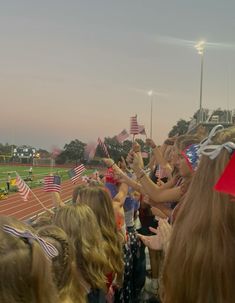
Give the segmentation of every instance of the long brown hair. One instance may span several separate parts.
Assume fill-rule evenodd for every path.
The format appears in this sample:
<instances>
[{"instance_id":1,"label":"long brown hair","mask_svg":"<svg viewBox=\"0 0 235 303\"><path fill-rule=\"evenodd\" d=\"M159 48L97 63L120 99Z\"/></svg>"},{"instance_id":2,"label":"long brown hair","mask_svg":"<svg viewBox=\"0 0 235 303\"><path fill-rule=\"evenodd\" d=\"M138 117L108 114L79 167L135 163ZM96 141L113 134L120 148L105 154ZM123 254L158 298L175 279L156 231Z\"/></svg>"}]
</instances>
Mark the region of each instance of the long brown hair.
<instances>
[{"instance_id":1,"label":"long brown hair","mask_svg":"<svg viewBox=\"0 0 235 303\"><path fill-rule=\"evenodd\" d=\"M2 230L4 225L8 225L14 228L16 228L22 231L30 230L31 228L23 223L13 218L0 216L0 303L46 303L57 303L58 301L57 292L52 280L50 262L37 241L35 240L31 242L23 238L12 235Z\"/></svg>"},{"instance_id":2,"label":"long brown hair","mask_svg":"<svg viewBox=\"0 0 235 303\"><path fill-rule=\"evenodd\" d=\"M229 152L224 148L216 158L212 160L207 156L202 156L198 169L194 176L191 184L184 200L173 228L170 244L165 263L163 275L163 303L214 303L235 302L234 280L235 274L235 203L230 201L229 195L217 192L212 188L222 173L230 158ZM213 144L221 144L228 141L235 142L235 127L217 133L213 140Z\"/></svg>"},{"instance_id":3,"label":"long brown hair","mask_svg":"<svg viewBox=\"0 0 235 303\"><path fill-rule=\"evenodd\" d=\"M102 187L98 186L84 188L80 193L80 203L88 205L94 212L101 230L102 235L105 242L105 248L107 260L109 261L109 267L111 271L117 274L117 280L120 285L122 282L124 265L123 258L122 246L116 224L113 206L111 198L108 192Z\"/></svg>"},{"instance_id":4,"label":"long brown hair","mask_svg":"<svg viewBox=\"0 0 235 303\"><path fill-rule=\"evenodd\" d=\"M75 250L76 258L76 263L78 271L84 280L94 289L102 289L106 290L106 282L105 271L107 267L107 263L104 248L104 242L102 238L101 232L95 216L92 210L87 205L77 205L75 206L66 206L60 209L56 214L54 219L54 223L65 231L71 240Z\"/></svg>"}]
</instances>

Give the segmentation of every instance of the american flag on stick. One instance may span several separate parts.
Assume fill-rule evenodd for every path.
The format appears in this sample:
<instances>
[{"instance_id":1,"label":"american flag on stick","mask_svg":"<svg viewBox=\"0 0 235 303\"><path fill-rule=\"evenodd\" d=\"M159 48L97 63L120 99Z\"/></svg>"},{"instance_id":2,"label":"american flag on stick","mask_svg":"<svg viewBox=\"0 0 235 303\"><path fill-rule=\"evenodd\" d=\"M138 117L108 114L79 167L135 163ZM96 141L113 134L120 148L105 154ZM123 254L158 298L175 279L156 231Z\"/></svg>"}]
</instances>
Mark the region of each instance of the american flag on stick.
<instances>
[{"instance_id":1,"label":"american flag on stick","mask_svg":"<svg viewBox=\"0 0 235 303\"><path fill-rule=\"evenodd\" d=\"M149 156L148 152L142 152L142 154L141 152L142 158L146 158L146 160Z\"/></svg>"},{"instance_id":2,"label":"american flag on stick","mask_svg":"<svg viewBox=\"0 0 235 303\"><path fill-rule=\"evenodd\" d=\"M16 180L16 184L18 188L18 190L21 196L24 201L28 201L28 196L30 192L31 191L29 187L17 173Z\"/></svg>"},{"instance_id":3,"label":"american flag on stick","mask_svg":"<svg viewBox=\"0 0 235 303\"><path fill-rule=\"evenodd\" d=\"M137 122L137 115L136 115L130 118L130 134L131 134L135 135L139 133L139 126Z\"/></svg>"},{"instance_id":4,"label":"american flag on stick","mask_svg":"<svg viewBox=\"0 0 235 303\"><path fill-rule=\"evenodd\" d=\"M74 168L72 168L72 169L68 171L69 176L72 182L75 183L78 181L82 174L85 170L85 166L82 164Z\"/></svg>"},{"instance_id":5,"label":"american flag on stick","mask_svg":"<svg viewBox=\"0 0 235 303\"><path fill-rule=\"evenodd\" d=\"M84 151L84 157L86 160L90 160L94 158L96 151L96 150L98 143L96 142L91 142L87 144Z\"/></svg>"},{"instance_id":6,"label":"american flag on stick","mask_svg":"<svg viewBox=\"0 0 235 303\"><path fill-rule=\"evenodd\" d=\"M146 135L145 126L143 125L138 125L139 129L139 134L147 136Z\"/></svg>"},{"instance_id":7,"label":"american flag on stick","mask_svg":"<svg viewBox=\"0 0 235 303\"><path fill-rule=\"evenodd\" d=\"M60 176L46 176L44 179L44 191L47 192L60 192L61 188L61 180Z\"/></svg>"},{"instance_id":8,"label":"american flag on stick","mask_svg":"<svg viewBox=\"0 0 235 303\"><path fill-rule=\"evenodd\" d=\"M161 179L167 177L167 172L165 168L162 168L159 164L158 167L155 173L155 176L159 179Z\"/></svg>"},{"instance_id":9,"label":"american flag on stick","mask_svg":"<svg viewBox=\"0 0 235 303\"><path fill-rule=\"evenodd\" d=\"M126 140L129 136L128 132L127 132L125 128L121 133L116 136L116 140L120 143L121 143Z\"/></svg>"},{"instance_id":10,"label":"american flag on stick","mask_svg":"<svg viewBox=\"0 0 235 303\"><path fill-rule=\"evenodd\" d=\"M155 172L155 176L159 179L163 178L162 177L162 170L159 164Z\"/></svg>"},{"instance_id":11,"label":"american flag on stick","mask_svg":"<svg viewBox=\"0 0 235 303\"><path fill-rule=\"evenodd\" d=\"M103 141L99 138L98 139L98 143L104 152L105 156L109 158L110 158L110 157L107 147Z\"/></svg>"}]
</instances>

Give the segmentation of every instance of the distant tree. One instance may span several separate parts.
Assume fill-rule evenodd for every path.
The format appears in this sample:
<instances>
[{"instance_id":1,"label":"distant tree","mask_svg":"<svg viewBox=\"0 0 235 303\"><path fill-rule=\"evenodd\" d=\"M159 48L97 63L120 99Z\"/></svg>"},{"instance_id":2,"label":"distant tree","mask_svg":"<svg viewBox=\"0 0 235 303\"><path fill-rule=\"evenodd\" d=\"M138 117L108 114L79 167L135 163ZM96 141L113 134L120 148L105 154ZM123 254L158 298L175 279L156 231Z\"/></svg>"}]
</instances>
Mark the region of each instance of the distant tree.
<instances>
[{"instance_id":1,"label":"distant tree","mask_svg":"<svg viewBox=\"0 0 235 303\"><path fill-rule=\"evenodd\" d=\"M116 139L115 137L111 138L110 137L106 137L104 140L104 142L108 150L110 157L116 162L118 161L121 156L123 156L125 159L132 147L132 141L128 140L126 140L122 143L119 143ZM98 144L95 156L99 158L101 158L106 157L104 151ZM140 144L142 152L143 151L148 151L148 149L146 149L145 142L141 139L136 139L136 141Z\"/></svg>"},{"instance_id":2,"label":"distant tree","mask_svg":"<svg viewBox=\"0 0 235 303\"><path fill-rule=\"evenodd\" d=\"M188 128L189 124L189 121L188 121L181 119L176 123L178 124L174 125L168 135L170 137L172 137L176 135L182 135L186 133L187 133Z\"/></svg>"},{"instance_id":3,"label":"distant tree","mask_svg":"<svg viewBox=\"0 0 235 303\"><path fill-rule=\"evenodd\" d=\"M73 161L77 164L79 161L83 161L84 159L84 149L86 144L82 142L77 139L73 140L68 144L65 144L64 149L58 157L59 157L59 161L61 159L65 159L70 162Z\"/></svg>"},{"instance_id":4,"label":"distant tree","mask_svg":"<svg viewBox=\"0 0 235 303\"><path fill-rule=\"evenodd\" d=\"M64 151L62 151L55 159L55 163L58 164L65 164L67 160L66 152Z\"/></svg>"},{"instance_id":5,"label":"distant tree","mask_svg":"<svg viewBox=\"0 0 235 303\"><path fill-rule=\"evenodd\" d=\"M123 146L114 138L116 137L110 138L112 137L105 137L104 140L104 142L107 148L109 154L111 158L115 161L119 158L123 151ZM95 157L102 158L107 157L104 151L100 145L98 145L96 151Z\"/></svg>"},{"instance_id":6,"label":"distant tree","mask_svg":"<svg viewBox=\"0 0 235 303\"><path fill-rule=\"evenodd\" d=\"M4 155L9 154L11 154L13 149L17 146L13 145L11 145L7 143L5 144L0 143L0 154L6 154Z\"/></svg>"},{"instance_id":7,"label":"distant tree","mask_svg":"<svg viewBox=\"0 0 235 303\"><path fill-rule=\"evenodd\" d=\"M37 153L39 153L41 158L46 158L50 157L50 154L47 150L40 148L37 150Z\"/></svg>"},{"instance_id":8,"label":"distant tree","mask_svg":"<svg viewBox=\"0 0 235 303\"><path fill-rule=\"evenodd\" d=\"M119 143L116 139L115 137L111 138L109 137L105 137L104 142L108 150L110 157L116 162L118 161L121 156L122 156L125 158L130 150L132 145L132 141L128 140L126 140L122 143ZM106 156L102 148L98 144L96 151L95 157L102 158L106 157Z\"/></svg>"}]
</instances>

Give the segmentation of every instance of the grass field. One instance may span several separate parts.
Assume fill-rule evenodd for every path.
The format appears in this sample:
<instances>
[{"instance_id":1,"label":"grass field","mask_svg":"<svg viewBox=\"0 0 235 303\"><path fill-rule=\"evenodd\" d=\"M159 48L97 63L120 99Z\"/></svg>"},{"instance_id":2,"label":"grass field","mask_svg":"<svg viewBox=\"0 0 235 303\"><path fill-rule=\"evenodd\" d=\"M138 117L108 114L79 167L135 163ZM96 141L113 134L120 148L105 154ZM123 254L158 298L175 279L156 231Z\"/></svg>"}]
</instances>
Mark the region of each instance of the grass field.
<instances>
[{"instance_id":1,"label":"grass field","mask_svg":"<svg viewBox=\"0 0 235 303\"><path fill-rule=\"evenodd\" d=\"M59 168L41 167L33 167L32 176L32 181L26 179L29 179L29 166L7 166L3 165L5 166L0 166L0 189L3 189L2 190L6 188L6 182L8 178L8 173L10 173L11 177L11 183L10 192L14 192L17 191L15 184L16 171L20 176L21 178L25 180L28 185L32 188L39 187L37 186L42 186L43 178L51 173L60 175L62 180L63 181L68 179L69 178L68 173L69 168ZM84 173L88 175L94 171L92 170L88 170Z\"/></svg>"}]
</instances>

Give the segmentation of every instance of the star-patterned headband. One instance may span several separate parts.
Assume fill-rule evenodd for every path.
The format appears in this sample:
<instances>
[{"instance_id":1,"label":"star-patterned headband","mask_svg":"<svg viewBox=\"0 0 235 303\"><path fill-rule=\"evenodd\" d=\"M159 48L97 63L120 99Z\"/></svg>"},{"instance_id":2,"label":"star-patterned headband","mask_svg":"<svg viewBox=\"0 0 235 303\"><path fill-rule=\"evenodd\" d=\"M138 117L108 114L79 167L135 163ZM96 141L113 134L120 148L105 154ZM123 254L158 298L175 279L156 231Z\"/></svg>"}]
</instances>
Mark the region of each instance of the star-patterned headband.
<instances>
[{"instance_id":1,"label":"star-patterned headband","mask_svg":"<svg viewBox=\"0 0 235 303\"><path fill-rule=\"evenodd\" d=\"M181 153L185 159L186 159L187 163L192 171L196 171L197 168L199 163L199 153L198 155L199 145L197 144L192 144L190 145L184 149Z\"/></svg>"}]
</instances>

